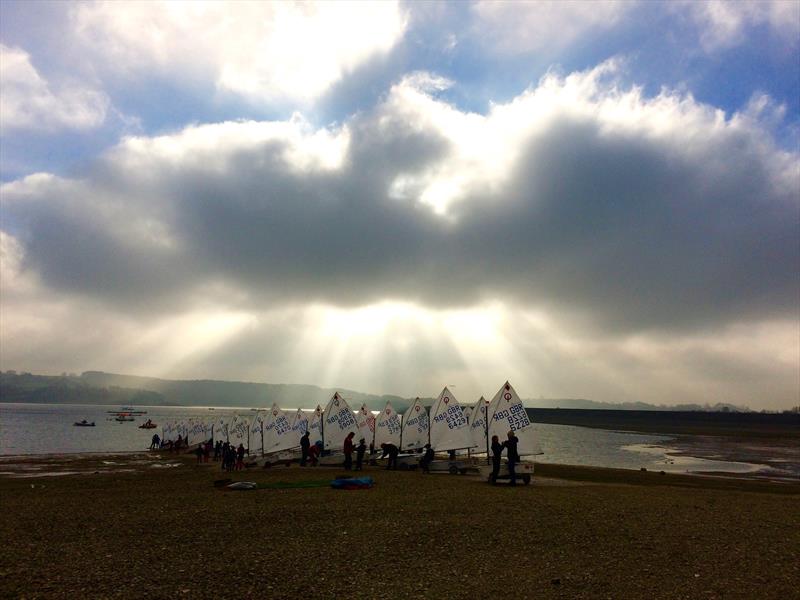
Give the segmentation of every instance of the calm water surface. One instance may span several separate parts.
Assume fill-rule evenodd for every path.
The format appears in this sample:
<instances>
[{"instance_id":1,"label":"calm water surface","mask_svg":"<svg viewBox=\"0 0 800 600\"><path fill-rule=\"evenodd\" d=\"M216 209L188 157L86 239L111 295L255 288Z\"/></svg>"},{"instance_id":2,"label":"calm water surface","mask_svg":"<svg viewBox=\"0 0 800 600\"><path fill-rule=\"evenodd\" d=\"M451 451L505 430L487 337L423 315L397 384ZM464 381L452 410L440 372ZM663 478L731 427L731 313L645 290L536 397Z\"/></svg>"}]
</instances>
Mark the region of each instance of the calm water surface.
<instances>
[{"instance_id":1,"label":"calm water surface","mask_svg":"<svg viewBox=\"0 0 800 600\"><path fill-rule=\"evenodd\" d=\"M32 404L0 404L0 455L95 452L117 452L140 451L148 448L153 432L161 434L161 423L170 420L206 417L211 420L224 416L255 414L250 409L171 407L134 407L148 413L131 422L117 423L107 411L120 410L119 406ZM643 468L676 472L711 470L736 473L756 471L759 465L669 456L663 445L671 436L621 432L562 425L534 424L544 454L536 458L536 462L634 469ZM137 427L148 418L158 425L157 429L145 430ZM84 419L95 422L96 427L75 427L73 423Z\"/></svg>"}]
</instances>

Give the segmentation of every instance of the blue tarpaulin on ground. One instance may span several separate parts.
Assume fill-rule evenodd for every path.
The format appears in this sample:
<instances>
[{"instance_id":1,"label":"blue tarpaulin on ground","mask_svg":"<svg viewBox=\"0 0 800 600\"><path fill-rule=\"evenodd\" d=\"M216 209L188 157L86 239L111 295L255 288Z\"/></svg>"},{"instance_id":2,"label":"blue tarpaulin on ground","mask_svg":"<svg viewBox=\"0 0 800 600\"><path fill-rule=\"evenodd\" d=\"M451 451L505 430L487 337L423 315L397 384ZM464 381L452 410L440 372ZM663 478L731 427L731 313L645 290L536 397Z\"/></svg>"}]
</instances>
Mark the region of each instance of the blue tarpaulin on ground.
<instances>
[{"instance_id":1,"label":"blue tarpaulin on ground","mask_svg":"<svg viewBox=\"0 0 800 600\"><path fill-rule=\"evenodd\" d=\"M365 477L351 478L338 478L331 482L331 487L335 489L342 489L346 490L357 489L368 489L372 487L374 483L372 477L366 476Z\"/></svg>"}]
</instances>

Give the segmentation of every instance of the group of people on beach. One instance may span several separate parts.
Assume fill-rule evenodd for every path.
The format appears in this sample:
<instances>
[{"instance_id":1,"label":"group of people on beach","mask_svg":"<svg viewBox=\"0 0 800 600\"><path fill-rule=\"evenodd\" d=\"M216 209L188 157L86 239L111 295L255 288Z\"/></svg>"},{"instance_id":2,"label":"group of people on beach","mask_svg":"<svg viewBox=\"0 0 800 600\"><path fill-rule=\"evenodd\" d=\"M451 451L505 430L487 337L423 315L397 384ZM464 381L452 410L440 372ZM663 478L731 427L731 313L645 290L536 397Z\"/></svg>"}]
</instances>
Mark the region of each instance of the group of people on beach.
<instances>
[{"instance_id":1,"label":"group of people on beach","mask_svg":"<svg viewBox=\"0 0 800 600\"><path fill-rule=\"evenodd\" d=\"M228 472L243 470L245 466L244 459L246 452L244 445L241 442L238 447L231 443L218 440L214 448L214 461L221 461L221 469ZM209 453L212 443L210 439L205 446ZM198 455L198 463L200 462Z\"/></svg>"},{"instance_id":2,"label":"group of people on beach","mask_svg":"<svg viewBox=\"0 0 800 600\"><path fill-rule=\"evenodd\" d=\"M350 432L345 439L343 446L344 459L343 464L344 470L363 471L364 458L369 448L371 462L376 459L387 459L386 470L396 470L400 451L396 444L388 443L381 443L381 456L375 458L376 450L371 443L368 449L365 439L361 438L357 446L354 443L355 433ZM221 461L221 470L228 471L241 470L245 468L244 458L247 451L242 443L237 447L227 442L209 440L198 445L194 451L198 464L207 463L213 448L213 461ZM518 439L513 431L508 431L507 440L501 443L497 435L492 436L490 448L493 468L490 477L490 483L495 484L498 478L502 461L502 453L506 451L510 485L516 485L516 464L521 462L517 447ZM301 452L300 466L317 466L322 452L322 442L310 443L310 434L307 430L301 438L300 444ZM188 445L180 434L176 441L164 445L156 433L152 439L150 449L166 448L175 452ZM418 463L423 473L429 473L435 454L429 442L423 448L418 450L422 455ZM449 456L451 460L455 460L455 451L451 450ZM354 467L353 462L354 452L356 456Z\"/></svg>"},{"instance_id":3,"label":"group of people on beach","mask_svg":"<svg viewBox=\"0 0 800 600\"><path fill-rule=\"evenodd\" d=\"M490 478L490 483L495 484L499 475L502 457L502 452L506 449L510 483L512 486L516 485L516 464L520 462L520 458L517 447L518 443L518 439L512 430L507 433L507 440L500 444L498 435L493 435L491 441L491 448L493 469Z\"/></svg>"}]
</instances>

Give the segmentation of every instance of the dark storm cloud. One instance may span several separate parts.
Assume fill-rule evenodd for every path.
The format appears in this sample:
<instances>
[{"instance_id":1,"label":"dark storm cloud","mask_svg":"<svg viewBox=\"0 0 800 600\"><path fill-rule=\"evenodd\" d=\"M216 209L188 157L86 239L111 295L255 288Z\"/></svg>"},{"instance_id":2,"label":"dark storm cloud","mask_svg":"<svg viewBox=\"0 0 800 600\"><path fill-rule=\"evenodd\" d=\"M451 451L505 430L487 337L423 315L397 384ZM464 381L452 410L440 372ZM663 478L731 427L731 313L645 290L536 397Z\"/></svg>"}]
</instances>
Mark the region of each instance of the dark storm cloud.
<instances>
[{"instance_id":1,"label":"dark storm cloud","mask_svg":"<svg viewBox=\"0 0 800 600\"><path fill-rule=\"evenodd\" d=\"M242 123L195 128L165 139L128 141L87 170L83 179L17 182L4 188L4 228L22 243L25 267L38 274L50 289L98 299L129 313L162 313L209 297L244 310L317 301L351 307L391 297L441 308L468 306L487 299L564 311L595 326L622 331L655 328L692 328L740 320L794 317L798 295L798 159L778 150L757 123L732 120L720 123L713 112L690 101L639 101L653 119L662 118L664 131L655 133L648 123L619 127L603 116L602 105L618 96L583 97L584 112L551 106L549 114L516 140L510 167L488 185L473 176L471 164L459 161L459 146L451 131L437 124L449 107L401 83L381 105L348 121L342 164L324 166L324 155L308 149L313 132L299 123L259 137L252 133L263 125ZM442 217L416 195L391 193L397 178L454 177L453 172L470 182ZM529 111L543 108L532 101Z\"/></svg>"}]
</instances>

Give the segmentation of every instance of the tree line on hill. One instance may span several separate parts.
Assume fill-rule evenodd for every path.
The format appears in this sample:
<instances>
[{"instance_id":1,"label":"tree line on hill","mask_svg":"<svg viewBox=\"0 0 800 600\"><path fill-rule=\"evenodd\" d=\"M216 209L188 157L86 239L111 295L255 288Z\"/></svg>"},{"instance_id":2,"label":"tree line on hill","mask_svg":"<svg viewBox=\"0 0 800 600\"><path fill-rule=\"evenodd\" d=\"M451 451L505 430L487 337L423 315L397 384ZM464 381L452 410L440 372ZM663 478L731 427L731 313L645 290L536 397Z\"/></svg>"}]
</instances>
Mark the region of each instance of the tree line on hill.
<instances>
[{"instance_id":1,"label":"tree line on hill","mask_svg":"<svg viewBox=\"0 0 800 600\"><path fill-rule=\"evenodd\" d=\"M274 384L211 380L174 380L91 371L87 371L79 375L66 373L56 376L7 371L0 373L0 402L175 406L268 407L275 403L284 408L324 406L336 390L343 395L354 410L365 404L372 410L381 410L389 400L397 411L404 411L414 400L394 395L377 395L342 389L337 390L302 384ZM606 403L583 399L525 399L526 406L545 409L549 408L603 410L747 412L747 408L721 403L713 405L684 404L669 406L656 406L640 402L618 403ZM477 398L458 398L463 405L473 405ZM431 405L434 398L422 398L423 404Z\"/></svg>"}]
</instances>

